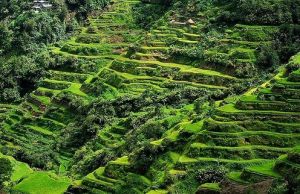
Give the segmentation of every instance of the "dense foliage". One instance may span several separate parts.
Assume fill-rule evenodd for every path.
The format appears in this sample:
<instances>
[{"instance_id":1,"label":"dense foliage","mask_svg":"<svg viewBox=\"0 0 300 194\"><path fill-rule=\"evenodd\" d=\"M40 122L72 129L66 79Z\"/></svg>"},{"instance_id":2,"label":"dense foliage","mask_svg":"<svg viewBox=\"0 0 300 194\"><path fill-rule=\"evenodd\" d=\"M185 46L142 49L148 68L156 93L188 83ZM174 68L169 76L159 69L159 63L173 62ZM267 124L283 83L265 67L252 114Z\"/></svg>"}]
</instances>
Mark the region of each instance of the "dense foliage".
<instances>
[{"instance_id":1,"label":"dense foliage","mask_svg":"<svg viewBox=\"0 0 300 194\"><path fill-rule=\"evenodd\" d=\"M108 1L80 1L76 2L72 1L50 1L54 8L50 11L44 11L37 13L32 10L32 1L15 0L13 1L0 1L0 57L1 79L0 90L2 91L0 95L0 100L3 101L11 102L20 100L22 96L32 90L39 79L45 74L45 70L50 67L51 59L50 55L46 47L48 44L56 42L65 38L67 34L75 30L78 25L78 23L72 12L78 15L79 21L83 21L86 17L88 13L94 10L100 9L107 5Z\"/></svg>"},{"instance_id":2,"label":"dense foliage","mask_svg":"<svg viewBox=\"0 0 300 194\"><path fill-rule=\"evenodd\" d=\"M238 22L255 24L276 25L284 24L289 23L299 23L300 21L299 12L300 0L289 0L285 1L271 0L266 0L262 1L258 0L249 1L231 0L221 0L216 2L226 7L219 17L219 19L228 22L236 23Z\"/></svg>"},{"instance_id":3,"label":"dense foliage","mask_svg":"<svg viewBox=\"0 0 300 194\"><path fill-rule=\"evenodd\" d=\"M4 185L3 186L4 182L9 181L11 175L13 170L12 167L11 161L8 159L4 158L0 158L0 190L2 189Z\"/></svg>"}]
</instances>

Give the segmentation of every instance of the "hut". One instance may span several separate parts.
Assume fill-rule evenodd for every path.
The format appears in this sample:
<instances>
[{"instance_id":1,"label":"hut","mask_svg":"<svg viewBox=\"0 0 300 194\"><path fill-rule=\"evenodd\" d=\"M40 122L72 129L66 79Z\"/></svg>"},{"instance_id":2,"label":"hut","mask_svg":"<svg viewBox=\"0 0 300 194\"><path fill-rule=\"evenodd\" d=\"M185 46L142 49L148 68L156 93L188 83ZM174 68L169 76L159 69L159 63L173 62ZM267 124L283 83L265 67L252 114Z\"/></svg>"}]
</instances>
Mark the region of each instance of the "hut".
<instances>
[{"instance_id":1,"label":"hut","mask_svg":"<svg viewBox=\"0 0 300 194\"><path fill-rule=\"evenodd\" d=\"M33 1L33 5L32 7L35 12L38 12L42 10L51 8L52 6L51 2L50 4L49 1L45 0L35 0Z\"/></svg>"}]
</instances>

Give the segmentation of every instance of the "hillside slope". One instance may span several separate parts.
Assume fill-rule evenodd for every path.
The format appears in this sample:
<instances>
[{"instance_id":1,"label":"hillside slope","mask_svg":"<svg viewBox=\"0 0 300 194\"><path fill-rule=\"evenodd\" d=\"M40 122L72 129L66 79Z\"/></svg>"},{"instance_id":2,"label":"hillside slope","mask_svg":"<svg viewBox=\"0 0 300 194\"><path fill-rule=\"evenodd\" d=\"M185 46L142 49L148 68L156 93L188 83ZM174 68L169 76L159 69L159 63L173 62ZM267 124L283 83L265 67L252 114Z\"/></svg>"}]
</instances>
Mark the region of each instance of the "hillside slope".
<instances>
[{"instance_id":1,"label":"hillside slope","mask_svg":"<svg viewBox=\"0 0 300 194\"><path fill-rule=\"evenodd\" d=\"M7 188L16 191L33 193L45 191L37 186L42 179L48 180L59 189L48 193L61 193L63 189L70 193L246 193L250 191L261 193L296 193L299 188L299 149L300 143L299 124L299 54L294 56L287 65L279 65L281 50L277 49L270 53L277 45L284 46L276 38L282 31L282 24L297 22L284 20L278 23L271 23L267 20L248 21L247 17L230 23L224 15L231 8L229 3L207 1L201 9L196 9L198 4L178 2L164 8L164 12L158 21L153 22L149 31L137 24L137 14L146 14L144 8L154 6L135 0L114 0L106 9L89 17L85 26L80 28L70 39L54 44L49 50L56 66L48 71L35 90L26 96L20 104L0 104L0 144L1 152L44 172L31 172L30 176L23 176L10 181L15 183ZM295 177L290 177L289 173L294 173ZM232 13L231 18L237 17ZM53 175L53 171L60 176ZM222 21L228 24L223 26Z\"/></svg>"}]
</instances>

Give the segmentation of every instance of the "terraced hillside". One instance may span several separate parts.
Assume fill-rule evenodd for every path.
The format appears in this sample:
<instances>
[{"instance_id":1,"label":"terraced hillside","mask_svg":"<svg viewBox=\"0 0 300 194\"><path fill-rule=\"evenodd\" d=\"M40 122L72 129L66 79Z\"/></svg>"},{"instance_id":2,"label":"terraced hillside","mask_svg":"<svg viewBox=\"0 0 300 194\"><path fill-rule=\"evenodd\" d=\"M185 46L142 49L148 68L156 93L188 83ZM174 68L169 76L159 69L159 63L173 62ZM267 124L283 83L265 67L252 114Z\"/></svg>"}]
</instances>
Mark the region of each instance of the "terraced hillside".
<instances>
[{"instance_id":1,"label":"terraced hillside","mask_svg":"<svg viewBox=\"0 0 300 194\"><path fill-rule=\"evenodd\" d=\"M199 121L186 118L179 120L159 137L140 150L136 153L132 153L111 161L95 170L84 178L80 188L94 193L109 192L118 193L124 190L137 193L145 192L150 193L192 193L198 190L199 193L206 192L212 192L216 193L223 192L235 193L239 192L244 193L251 190L266 193L272 184L278 184L287 177L290 185L298 185L299 181L297 177L299 173L298 161L299 131L297 100L298 100L297 89L298 82L297 78L298 70L290 72L290 68L282 68L279 74L270 81L257 88L242 95L236 102L220 106L211 118ZM299 54L289 64L299 64ZM286 172L295 172L295 177L290 177ZM201 169L208 166L212 167L204 170L198 170L195 174L195 169ZM146 172L140 174L145 168L147 168ZM189 187L184 186L189 183ZM148 166L150 161L152 165Z\"/></svg>"},{"instance_id":2,"label":"terraced hillside","mask_svg":"<svg viewBox=\"0 0 300 194\"><path fill-rule=\"evenodd\" d=\"M123 19L122 16L128 13L130 5L139 2L130 1L114 5L114 10L118 11L118 13L108 11L99 18L94 18L90 20L90 24L88 28L83 28L81 33L75 38L68 41L60 48L53 48L53 52L57 57L66 58L70 55L72 57L76 55L84 57L87 55L93 55L97 58L89 66L85 64L78 68L66 67L50 70L49 71L46 78L41 81L38 88L33 92L27 96L25 101L18 106L3 105L3 118L1 117L3 121L2 145L9 145L9 149L19 152L24 159L28 159L27 150L37 149L35 151L43 156L43 152L55 149L55 143L62 130L69 123L74 120L74 112L68 109L67 100L60 98L77 98L86 103L90 102L94 97L89 95L82 87L88 85L94 80L112 63L112 59L106 59L107 56L114 57L113 52L128 45L128 41L136 41L135 33L141 33L137 30L128 30L129 36L123 33L128 18ZM68 158L68 154L62 150L58 157L49 155L45 157L55 157L54 162L65 163L65 157ZM130 40L123 40L122 37L116 36L118 40L115 40L114 33L126 36ZM119 25L110 26L109 20ZM41 162L34 165L44 165L42 160ZM108 31L102 31L103 26ZM100 29L102 33L97 33ZM110 41L116 41L114 44ZM118 32L117 28L121 29ZM84 50L81 53L80 49Z\"/></svg>"},{"instance_id":3,"label":"terraced hillside","mask_svg":"<svg viewBox=\"0 0 300 194\"><path fill-rule=\"evenodd\" d=\"M297 192L299 188L299 174L300 116L298 104L299 98L299 54L293 57L288 65L281 66L276 76L270 80L264 79L270 75L258 62L261 47L270 46L274 41L273 37L279 30L279 26L239 24L231 25L221 32L207 32L211 15L216 12L206 11L197 15L180 13L180 17L171 9L148 31L135 24L135 8L145 4L136 0L114 0L102 13L95 13L89 16L85 26L79 28L77 33L67 40L56 44L49 48L56 63L55 68L50 69L34 91L28 94L19 105L0 104L0 147L3 154L12 156L18 160L29 164L32 168L26 166L29 176L23 175L11 180L11 191L30 193L48 193L137 193L160 194L167 193L246 193L250 191L261 193ZM20 173L19 166L25 164L16 162L14 174ZM290 177L289 173L294 173L295 177ZM35 168L44 170L39 173ZM268 76L262 77L263 72Z\"/></svg>"}]
</instances>

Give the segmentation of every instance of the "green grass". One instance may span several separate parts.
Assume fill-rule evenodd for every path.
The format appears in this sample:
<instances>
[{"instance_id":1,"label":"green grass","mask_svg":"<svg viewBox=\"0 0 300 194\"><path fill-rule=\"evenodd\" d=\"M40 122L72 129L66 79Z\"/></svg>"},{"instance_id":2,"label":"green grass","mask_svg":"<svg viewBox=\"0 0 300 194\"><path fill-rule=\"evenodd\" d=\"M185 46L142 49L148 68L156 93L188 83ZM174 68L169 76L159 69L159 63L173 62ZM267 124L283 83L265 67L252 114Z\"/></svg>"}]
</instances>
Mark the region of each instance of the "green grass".
<instances>
[{"instance_id":1,"label":"green grass","mask_svg":"<svg viewBox=\"0 0 300 194\"><path fill-rule=\"evenodd\" d=\"M221 189L219 183L207 183L200 185L200 189L201 188L212 190L219 191Z\"/></svg>"},{"instance_id":2,"label":"green grass","mask_svg":"<svg viewBox=\"0 0 300 194\"><path fill-rule=\"evenodd\" d=\"M28 175L28 177L26 178L18 184L13 188L14 190L30 194L42 194L40 193L47 194L60 194L64 193L70 184L71 183L69 179L67 178L60 178L53 174L45 172L35 172L33 173Z\"/></svg>"},{"instance_id":3,"label":"green grass","mask_svg":"<svg viewBox=\"0 0 300 194\"><path fill-rule=\"evenodd\" d=\"M281 176L274 170L275 162L273 161L270 162L267 162L263 164L255 166L248 167L247 170L249 170L249 171L265 175L273 177L277 177L277 178Z\"/></svg>"},{"instance_id":4,"label":"green grass","mask_svg":"<svg viewBox=\"0 0 300 194\"><path fill-rule=\"evenodd\" d=\"M300 64L300 53L299 53L292 58L292 62L295 64Z\"/></svg>"},{"instance_id":5,"label":"green grass","mask_svg":"<svg viewBox=\"0 0 300 194\"><path fill-rule=\"evenodd\" d=\"M190 158L184 155L183 155L179 158L179 162L182 163L192 163L197 162L197 159L193 158Z\"/></svg>"},{"instance_id":6,"label":"green grass","mask_svg":"<svg viewBox=\"0 0 300 194\"><path fill-rule=\"evenodd\" d=\"M179 153L173 152L169 152L169 156L175 164L176 160L177 162L178 160L179 159L181 155Z\"/></svg>"},{"instance_id":7,"label":"green grass","mask_svg":"<svg viewBox=\"0 0 300 194\"><path fill-rule=\"evenodd\" d=\"M228 159L210 158L201 157L199 158L193 158L193 162L202 162L209 163L211 162L219 164L221 163L226 164L239 164L243 166L259 165L266 162L270 162L270 160L268 159L259 159L241 160ZM184 160L183 161L184 163Z\"/></svg>"},{"instance_id":8,"label":"green grass","mask_svg":"<svg viewBox=\"0 0 300 194\"><path fill-rule=\"evenodd\" d=\"M29 167L29 165L28 164L21 162L18 161L13 158L14 157L3 155L0 151L0 158L6 158L10 160L13 166L13 170L12 175L10 178L13 182L20 180L22 177L26 176L34 171Z\"/></svg>"},{"instance_id":9,"label":"green grass","mask_svg":"<svg viewBox=\"0 0 300 194\"><path fill-rule=\"evenodd\" d=\"M186 175L187 173L188 172L181 170L177 170L173 169L169 171L169 174L174 175Z\"/></svg>"},{"instance_id":10,"label":"green grass","mask_svg":"<svg viewBox=\"0 0 300 194\"><path fill-rule=\"evenodd\" d=\"M45 96L41 96L35 95L33 93L29 94L31 95L31 97L35 98L42 103L46 105L49 105L51 103L51 99L49 97Z\"/></svg>"},{"instance_id":11,"label":"green grass","mask_svg":"<svg viewBox=\"0 0 300 194\"><path fill-rule=\"evenodd\" d=\"M60 91L61 90L47 89L49 88L40 87L36 89L38 90L37 91L41 92L42 93L47 93L48 92L54 94L52 95L57 95Z\"/></svg>"},{"instance_id":12,"label":"green grass","mask_svg":"<svg viewBox=\"0 0 300 194\"><path fill-rule=\"evenodd\" d=\"M68 91L69 91L77 95L85 97L88 95L86 94L80 90L80 89L82 85L78 83L72 83L70 87L67 89L65 90Z\"/></svg>"},{"instance_id":13,"label":"green grass","mask_svg":"<svg viewBox=\"0 0 300 194\"><path fill-rule=\"evenodd\" d=\"M181 38L180 38L177 40L181 43L190 44L198 44L199 42L198 41L194 41Z\"/></svg>"},{"instance_id":14,"label":"green grass","mask_svg":"<svg viewBox=\"0 0 300 194\"><path fill-rule=\"evenodd\" d=\"M52 136L54 134L50 131L49 131L46 129L36 126L26 126L28 127L35 131L39 132L46 135Z\"/></svg>"},{"instance_id":15,"label":"green grass","mask_svg":"<svg viewBox=\"0 0 300 194\"><path fill-rule=\"evenodd\" d=\"M26 176L34 171L29 167L29 165L28 164L20 162L16 162L13 169L13 173L11 177L11 181L17 181L21 179L22 177Z\"/></svg>"},{"instance_id":16,"label":"green grass","mask_svg":"<svg viewBox=\"0 0 300 194\"><path fill-rule=\"evenodd\" d=\"M201 143L192 143L191 146L191 148L199 149L202 148L207 148L207 149L211 148L217 150L223 150L234 151L238 151L251 150L262 149L266 150L267 149L271 151L275 151L286 152L291 151L291 148L286 148L276 147L260 145L249 145L236 147L222 146L212 146Z\"/></svg>"},{"instance_id":17,"label":"green grass","mask_svg":"<svg viewBox=\"0 0 300 194\"><path fill-rule=\"evenodd\" d=\"M197 133L201 131L202 130L203 122L204 122L202 119L201 121L194 123L183 123L182 126L183 130L191 133Z\"/></svg>"},{"instance_id":18,"label":"green grass","mask_svg":"<svg viewBox=\"0 0 300 194\"><path fill-rule=\"evenodd\" d=\"M227 174L227 178L228 178L233 181L239 183L243 184L247 184L247 182L241 178L241 176L242 172L239 172L233 171Z\"/></svg>"},{"instance_id":19,"label":"green grass","mask_svg":"<svg viewBox=\"0 0 300 194\"><path fill-rule=\"evenodd\" d=\"M243 95L240 99L241 101L252 102L258 101L257 98L257 96L253 95Z\"/></svg>"},{"instance_id":20,"label":"green grass","mask_svg":"<svg viewBox=\"0 0 300 194\"><path fill-rule=\"evenodd\" d=\"M130 164L128 158L128 156L124 156L120 158L119 158L114 161L109 162L112 164L125 165L129 165Z\"/></svg>"},{"instance_id":21,"label":"green grass","mask_svg":"<svg viewBox=\"0 0 300 194\"><path fill-rule=\"evenodd\" d=\"M151 144L159 146L160 145L161 145L164 139L160 139L155 141L150 142Z\"/></svg>"},{"instance_id":22,"label":"green grass","mask_svg":"<svg viewBox=\"0 0 300 194\"><path fill-rule=\"evenodd\" d=\"M241 113L245 114L249 113L253 114L254 113L267 115L270 114L282 115L284 116L288 114L289 115L299 115L299 113L297 112L285 112L281 111L265 110L240 110L236 108L234 104L228 104L223 106L217 109L219 110L219 111L227 113Z\"/></svg>"},{"instance_id":23,"label":"green grass","mask_svg":"<svg viewBox=\"0 0 300 194\"><path fill-rule=\"evenodd\" d=\"M152 190L146 193L149 194L166 194L170 193L166 190L160 190L162 189L158 190Z\"/></svg>"}]
</instances>

